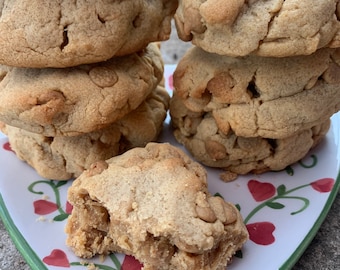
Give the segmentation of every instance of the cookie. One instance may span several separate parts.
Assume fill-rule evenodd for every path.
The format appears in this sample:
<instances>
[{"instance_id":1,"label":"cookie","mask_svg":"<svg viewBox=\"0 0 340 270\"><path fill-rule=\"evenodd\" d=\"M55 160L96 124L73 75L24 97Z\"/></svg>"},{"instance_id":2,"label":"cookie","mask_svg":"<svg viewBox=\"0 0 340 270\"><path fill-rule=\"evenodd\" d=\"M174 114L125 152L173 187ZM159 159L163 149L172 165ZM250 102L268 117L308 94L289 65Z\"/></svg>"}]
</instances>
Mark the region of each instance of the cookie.
<instances>
[{"instance_id":1,"label":"cookie","mask_svg":"<svg viewBox=\"0 0 340 270\"><path fill-rule=\"evenodd\" d=\"M90 133L72 137L68 136L48 137L3 124L2 130L8 137L12 148L18 157L26 162L36 170L38 174L45 178L57 180L66 180L78 176L93 163L99 160L105 160L122 153L131 148L145 146L148 142L156 140L158 135L162 129L164 120L167 112L170 97L164 88L159 86L153 92L137 109L131 112L116 122L101 130L90 132Z\"/></svg>"},{"instance_id":2,"label":"cookie","mask_svg":"<svg viewBox=\"0 0 340 270\"><path fill-rule=\"evenodd\" d=\"M311 128L302 130L288 137L278 139L258 137L243 137L235 135L232 131L225 133L219 127L211 112L205 113L199 113L188 110L183 104L181 99L174 96L171 100L170 109L175 138L200 162L205 165L210 167L223 168L229 172L237 174L258 173L262 173L268 171L279 171L296 162L305 157L308 152L322 141L330 127L330 120L328 119L317 124Z\"/></svg>"},{"instance_id":3,"label":"cookie","mask_svg":"<svg viewBox=\"0 0 340 270\"><path fill-rule=\"evenodd\" d=\"M48 67L56 67L61 68L105 61L115 56L127 55L141 50L151 42L168 40L171 29L171 19L178 4L176 0L157 0L145 1L137 0L115 1L92 0L88 1L47 1L37 0L33 1L4 0L0 2L1 11L0 22L0 63L4 65L39 68Z\"/></svg>"},{"instance_id":4,"label":"cookie","mask_svg":"<svg viewBox=\"0 0 340 270\"><path fill-rule=\"evenodd\" d=\"M145 51L122 57L117 57L105 62L62 69L39 69L2 67L2 80L0 84L0 120L7 124L46 136L75 136L101 129L116 121L139 106L163 78L163 64L158 44L151 43Z\"/></svg>"},{"instance_id":5,"label":"cookie","mask_svg":"<svg viewBox=\"0 0 340 270\"><path fill-rule=\"evenodd\" d=\"M335 113L340 110L340 49L321 49L312 55L281 58L250 56L236 58L209 53L197 47L193 47L185 55L179 63L174 73L173 81L176 94L180 97L187 108L196 112L211 112L221 130L226 134L231 130L238 136L247 137L264 137L276 139L288 137L302 130L309 129L318 124L327 120Z\"/></svg>"},{"instance_id":6,"label":"cookie","mask_svg":"<svg viewBox=\"0 0 340 270\"><path fill-rule=\"evenodd\" d=\"M194 44L209 52L231 56L243 56L251 54L269 57L284 57L298 55L306 55L314 53L318 49L326 47L340 47L340 24L339 19L340 9L339 0L285 0L261 0L255 1L233 0L228 2L221 0L179 0L179 6L175 14L175 19L178 35L183 41L190 41Z\"/></svg>"},{"instance_id":7,"label":"cookie","mask_svg":"<svg viewBox=\"0 0 340 270\"><path fill-rule=\"evenodd\" d=\"M214 197L208 192L207 185L206 172L204 168L192 160L178 148L165 143L150 143L144 148L135 148L105 162L98 162L74 181L68 192L68 199L73 206L73 210L66 224L67 243L78 256L88 258L98 254L106 254L116 251L132 255L144 265L144 269L223 269L236 251L241 248L243 244L249 237L239 212L233 204L225 201L219 196Z\"/></svg>"}]
</instances>

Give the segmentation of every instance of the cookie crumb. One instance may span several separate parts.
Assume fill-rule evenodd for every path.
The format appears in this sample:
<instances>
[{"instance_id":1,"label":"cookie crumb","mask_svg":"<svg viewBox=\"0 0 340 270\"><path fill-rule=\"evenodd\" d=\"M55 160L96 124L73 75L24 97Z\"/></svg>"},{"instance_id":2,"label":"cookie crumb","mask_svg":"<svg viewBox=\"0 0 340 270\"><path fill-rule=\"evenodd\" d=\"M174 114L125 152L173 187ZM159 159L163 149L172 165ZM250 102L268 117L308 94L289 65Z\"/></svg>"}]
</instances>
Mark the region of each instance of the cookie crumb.
<instances>
[{"instance_id":1,"label":"cookie crumb","mask_svg":"<svg viewBox=\"0 0 340 270\"><path fill-rule=\"evenodd\" d=\"M227 171L222 173L221 173L219 177L222 181L226 182L230 182L236 180L238 176L238 174L233 172Z\"/></svg>"}]
</instances>

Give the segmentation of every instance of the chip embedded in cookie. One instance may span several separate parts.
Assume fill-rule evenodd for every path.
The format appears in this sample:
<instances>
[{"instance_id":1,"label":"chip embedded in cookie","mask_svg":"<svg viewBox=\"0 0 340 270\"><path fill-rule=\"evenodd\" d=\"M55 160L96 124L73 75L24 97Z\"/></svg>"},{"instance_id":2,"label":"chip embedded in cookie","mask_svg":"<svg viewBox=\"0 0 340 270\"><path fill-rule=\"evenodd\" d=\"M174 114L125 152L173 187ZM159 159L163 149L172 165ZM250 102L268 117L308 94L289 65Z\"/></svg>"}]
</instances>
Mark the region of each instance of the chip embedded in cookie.
<instances>
[{"instance_id":1,"label":"chip embedded in cookie","mask_svg":"<svg viewBox=\"0 0 340 270\"><path fill-rule=\"evenodd\" d=\"M177 97L175 92L171 100L170 111L175 137L193 156L197 160L203 164L210 167L221 168L231 173L235 176L250 173L263 173L267 171L278 171L282 170L305 157L309 151L320 143L328 131L330 126L330 119L321 122L310 128L301 130L290 136L278 139L263 137L246 137L238 136L231 130L227 132L221 128L211 112L205 113L194 112L186 108L181 99Z\"/></svg>"},{"instance_id":2,"label":"chip embedded in cookie","mask_svg":"<svg viewBox=\"0 0 340 270\"><path fill-rule=\"evenodd\" d=\"M182 99L186 107L193 112L211 112L219 127L226 135L230 130L238 136L247 137L263 137L275 139L285 138L303 130L311 128L328 119L335 113L340 110L340 49L321 49L311 55L282 58L251 56L236 58L209 53L197 47L193 47L186 53L177 66L173 78L174 86L177 96Z\"/></svg>"},{"instance_id":3,"label":"chip embedded in cookie","mask_svg":"<svg viewBox=\"0 0 340 270\"><path fill-rule=\"evenodd\" d=\"M48 137L3 124L1 129L7 135L12 148L18 157L26 162L35 169L40 176L55 180L67 180L78 176L93 163L99 160L105 160L122 153L134 147L140 147L144 146L149 142L156 140L163 127L163 122L167 113L170 98L167 92L162 86L158 86L146 99L138 108L132 111L121 119L103 129L77 136L68 136Z\"/></svg>"},{"instance_id":4,"label":"chip embedded in cookie","mask_svg":"<svg viewBox=\"0 0 340 270\"><path fill-rule=\"evenodd\" d=\"M218 196L212 196L207 189L206 171L202 166L192 160L181 150L167 143L150 143L144 148L134 148L121 155L106 161L98 162L74 181L68 192L68 199L73 206L73 211L66 224L67 243L79 257L89 258L97 254L107 254L114 251L122 252L133 256L143 263L145 269L224 269L236 251L241 248L248 238L248 234L239 212L235 206Z\"/></svg>"},{"instance_id":5,"label":"chip embedded in cookie","mask_svg":"<svg viewBox=\"0 0 340 270\"><path fill-rule=\"evenodd\" d=\"M94 64L62 69L51 69L11 68L3 66L4 75L0 84L0 120L7 124L46 136L75 136L101 129L118 120L131 111L137 108L153 90L163 78L164 66L158 45L152 42L146 50L128 56L112 58L108 61Z\"/></svg>"},{"instance_id":6,"label":"chip embedded in cookie","mask_svg":"<svg viewBox=\"0 0 340 270\"><path fill-rule=\"evenodd\" d=\"M338 0L291 0L287 1L277 0L261 0L255 1L233 0L226 1L222 0L179 0L179 6L175 15L175 20L179 36L182 40L189 41L207 51L221 55L242 56L253 54L269 57L284 57L298 55L309 55L321 48L328 47L340 47L340 29Z\"/></svg>"},{"instance_id":7,"label":"chip embedded in cookie","mask_svg":"<svg viewBox=\"0 0 340 270\"><path fill-rule=\"evenodd\" d=\"M2 0L0 4L1 9L0 24L0 63L4 65L38 68L53 67L61 68L105 61L115 56L127 55L141 50L151 42L168 40L171 29L171 20L178 4L176 0L155 0L149 1L135 0L113 1L94 0L86 1L70 1L36 0L32 1Z\"/></svg>"}]
</instances>

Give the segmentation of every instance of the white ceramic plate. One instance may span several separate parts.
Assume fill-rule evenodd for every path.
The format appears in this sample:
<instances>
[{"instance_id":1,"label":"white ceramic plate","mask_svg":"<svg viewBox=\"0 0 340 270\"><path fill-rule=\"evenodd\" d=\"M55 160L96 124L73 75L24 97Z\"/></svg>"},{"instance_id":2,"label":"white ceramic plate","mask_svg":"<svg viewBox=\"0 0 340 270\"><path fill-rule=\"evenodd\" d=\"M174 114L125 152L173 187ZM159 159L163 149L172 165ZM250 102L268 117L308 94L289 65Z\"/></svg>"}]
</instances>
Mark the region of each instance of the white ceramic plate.
<instances>
[{"instance_id":1,"label":"white ceramic plate","mask_svg":"<svg viewBox=\"0 0 340 270\"><path fill-rule=\"evenodd\" d=\"M339 169L340 163L340 113L332 116L332 126L325 140L304 159L287 170L280 172L272 172L261 175L250 175L239 177L235 182L225 183L218 178L220 170L208 169L209 191L214 194L219 192L226 200L238 205L247 225L251 237L228 269L233 270L254 269L255 264L257 269L288 269L293 266L315 235L326 215L336 195L340 185ZM3 135L0 141L0 215L14 242L32 269L86 269L86 263L93 263L100 269L116 269L133 270L140 269L140 265L133 258L119 254L114 254L106 258L98 258L85 262L75 256L65 244L66 236L64 232L64 228L69 210L66 199L67 189L71 182L60 182L43 179L31 168L19 159L9 150L7 138ZM166 66L166 84L170 92L172 83L171 76L175 66ZM162 139L179 146L172 136L167 124Z\"/></svg>"}]
</instances>

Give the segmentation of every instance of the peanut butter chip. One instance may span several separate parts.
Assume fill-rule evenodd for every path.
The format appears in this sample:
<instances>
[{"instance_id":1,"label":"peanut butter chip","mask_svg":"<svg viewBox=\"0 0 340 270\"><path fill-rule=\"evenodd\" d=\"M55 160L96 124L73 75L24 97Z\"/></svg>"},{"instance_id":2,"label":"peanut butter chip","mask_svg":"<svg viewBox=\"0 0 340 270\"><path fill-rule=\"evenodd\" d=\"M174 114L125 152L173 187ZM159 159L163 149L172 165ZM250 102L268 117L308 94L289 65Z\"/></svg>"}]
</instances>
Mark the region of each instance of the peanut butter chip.
<instances>
[{"instance_id":1,"label":"peanut butter chip","mask_svg":"<svg viewBox=\"0 0 340 270\"><path fill-rule=\"evenodd\" d=\"M225 225L233 223L237 220L237 213L235 213L235 209L230 204L225 202L222 198L216 196L214 197L210 197L209 199L209 203L214 212L219 220Z\"/></svg>"},{"instance_id":2,"label":"peanut butter chip","mask_svg":"<svg viewBox=\"0 0 340 270\"><path fill-rule=\"evenodd\" d=\"M195 209L197 214L199 218L205 221L210 223L214 223L217 219L216 215L210 207L202 207L198 205L196 205L196 209Z\"/></svg>"},{"instance_id":3,"label":"peanut butter chip","mask_svg":"<svg viewBox=\"0 0 340 270\"><path fill-rule=\"evenodd\" d=\"M208 154L212 159L217 160L225 158L227 155L225 146L216 141L212 140L207 140L205 143L205 147Z\"/></svg>"},{"instance_id":4,"label":"peanut butter chip","mask_svg":"<svg viewBox=\"0 0 340 270\"><path fill-rule=\"evenodd\" d=\"M89 71L89 75L91 79L93 82L94 83L100 87L110 87L114 85L118 80L118 77L114 70L111 69L106 67L94 67Z\"/></svg>"},{"instance_id":5,"label":"peanut butter chip","mask_svg":"<svg viewBox=\"0 0 340 270\"><path fill-rule=\"evenodd\" d=\"M101 173L106 169L108 168L108 164L104 161L100 161L93 163L87 173L88 176L93 176Z\"/></svg>"},{"instance_id":6,"label":"peanut butter chip","mask_svg":"<svg viewBox=\"0 0 340 270\"><path fill-rule=\"evenodd\" d=\"M236 0L229 0L227 4L225 0L208 0L202 4L200 8L200 13L201 11L202 16L207 22L212 24L219 23L224 23L228 25L232 24L235 20L240 11L241 7L244 5L244 1Z\"/></svg>"},{"instance_id":7,"label":"peanut butter chip","mask_svg":"<svg viewBox=\"0 0 340 270\"><path fill-rule=\"evenodd\" d=\"M327 83L332 84L339 84L340 82L340 66L334 63L331 63L328 69L324 72L323 77L323 78Z\"/></svg>"}]
</instances>

